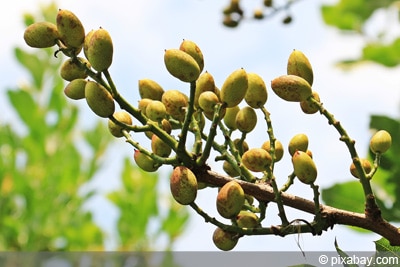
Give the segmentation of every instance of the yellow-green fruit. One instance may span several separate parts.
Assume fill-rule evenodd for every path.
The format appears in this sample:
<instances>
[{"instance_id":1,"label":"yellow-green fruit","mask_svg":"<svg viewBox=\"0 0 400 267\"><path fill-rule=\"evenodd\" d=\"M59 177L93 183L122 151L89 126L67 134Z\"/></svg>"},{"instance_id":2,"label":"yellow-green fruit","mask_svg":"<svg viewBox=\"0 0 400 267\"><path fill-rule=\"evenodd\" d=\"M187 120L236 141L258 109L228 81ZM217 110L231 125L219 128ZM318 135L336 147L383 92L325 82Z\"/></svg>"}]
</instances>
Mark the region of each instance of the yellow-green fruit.
<instances>
[{"instance_id":1,"label":"yellow-green fruit","mask_svg":"<svg viewBox=\"0 0 400 267\"><path fill-rule=\"evenodd\" d=\"M85 98L85 88L87 81L88 80L82 79L77 79L73 80L65 87L64 92L66 96L72 99L77 100Z\"/></svg>"},{"instance_id":2,"label":"yellow-green fruit","mask_svg":"<svg viewBox=\"0 0 400 267\"><path fill-rule=\"evenodd\" d=\"M247 73L248 79L248 88L244 98L246 102L250 107L255 108L259 108L263 106L266 102L268 97L267 90L265 83L261 77L258 74L254 73Z\"/></svg>"},{"instance_id":3,"label":"yellow-green fruit","mask_svg":"<svg viewBox=\"0 0 400 267\"><path fill-rule=\"evenodd\" d=\"M248 87L248 77L246 71L242 68L237 70L236 70L229 75L224 82L221 88L220 94L220 98L222 103L226 103L227 107L233 107L238 105L242 101L246 94Z\"/></svg>"},{"instance_id":4,"label":"yellow-green fruit","mask_svg":"<svg viewBox=\"0 0 400 267\"><path fill-rule=\"evenodd\" d=\"M69 57L62 65L60 69L60 75L64 80L69 81L82 78L83 79L87 77L87 73L86 73L85 69L80 68L77 63L75 63L73 59ZM81 62L85 64L90 68L90 64L86 59L78 57L77 59Z\"/></svg>"},{"instance_id":5,"label":"yellow-green fruit","mask_svg":"<svg viewBox=\"0 0 400 267\"><path fill-rule=\"evenodd\" d=\"M153 100L157 100L161 101L162 96L164 92L163 88L156 82L150 79L140 79L138 83L140 97L143 98L148 98Z\"/></svg>"},{"instance_id":6,"label":"yellow-green fruit","mask_svg":"<svg viewBox=\"0 0 400 267\"><path fill-rule=\"evenodd\" d=\"M37 22L32 24L25 29L24 35L24 39L27 45L36 48L45 48L54 46L59 38L59 34L56 25L52 23L48 22Z\"/></svg>"},{"instance_id":7,"label":"yellow-green fruit","mask_svg":"<svg viewBox=\"0 0 400 267\"><path fill-rule=\"evenodd\" d=\"M237 130L236 119L237 114L240 110L239 106L233 106L235 107L227 108L226 107L226 112L224 118L223 117L224 123L230 130Z\"/></svg>"},{"instance_id":8,"label":"yellow-green fruit","mask_svg":"<svg viewBox=\"0 0 400 267\"><path fill-rule=\"evenodd\" d=\"M183 41L180 45L179 49L185 52L194 58L198 65L200 69L200 73L203 70L204 66L204 58L202 52L198 46L197 45L197 44L192 41L188 40L183 40Z\"/></svg>"},{"instance_id":9,"label":"yellow-green fruit","mask_svg":"<svg viewBox=\"0 0 400 267\"><path fill-rule=\"evenodd\" d=\"M115 103L113 98L111 94L101 85L93 81L87 81L85 88L85 96L87 103L93 112L97 115L105 118L110 116L114 113L115 107Z\"/></svg>"},{"instance_id":10,"label":"yellow-green fruit","mask_svg":"<svg viewBox=\"0 0 400 267\"><path fill-rule=\"evenodd\" d=\"M240 109L236 116L236 120L235 120L238 131L239 130L244 133L248 133L252 131L255 127L257 123L257 117L256 113L254 109L248 106L244 107L245 108Z\"/></svg>"},{"instance_id":11,"label":"yellow-green fruit","mask_svg":"<svg viewBox=\"0 0 400 267\"><path fill-rule=\"evenodd\" d=\"M315 163L311 157L305 152L301 151L296 151L293 156L292 159L293 166L294 170L294 174L298 177L300 181L306 184L313 184L317 177L317 169Z\"/></svg>"},{"instance_id":12,"label":"yellow-green fruit","mask_svg":"<svg viewBox=\"0 0 400 267\"><path fill-rule=\"evenodd\" d=\"M185 110L188 105L188 99L186 95L185 95L181 92L177 90L168 90L163 94L162 99L162 103L165 105L167 113L173 117L175 119L180 120L178 121L183 121L185 116Z\"/></svg>"},{"instance_id":13,"label":"yellow-green fruit","mask_svg":"<svg viewBox=\"0 0 400 267\"><path fill-rule=\"evenodd\" d=\"M272 80L271 85L272 90L281 98L287 101L296 102L300 102L305 100L312 95L312 90L310 85L304 78L294 75L284 75L279 77Z\"/></svg>"},{"instance_id":14,"label":"yellow-green fruit","mask_svg":"<svg viewBox=\"0 0 400 267\"><path fill-rule=\"evenodd\" d=\"M253 13L253 18L256 19L260 20L264 18L264 14L262 9L258 8L259 9L255 9Z\"/></svg>"},{"instance_id":15,"label":"yellow-green fruit","mask_svg":"<svg viewBox=\"0 0 400 267\"><path fill-rule=\"evenodd\" d=\"M243 153L242 160L242 164L248 169L255 172L261 172L267 170L270 166L272 162L272 158L270 154L265 150L261 148L252 148Z\"/></svg>"},{"instance_id":16,"label":"yellow-green fruit","mask_svg":"<svg viewBox=\"0 0 400 267\"><path fill-rule=\"evenodd\" d=\"M197 109L199 106L198 100L201 93L208 91L214 91L215 89L215 83L214 79L212 75L206 71L207 72L202 73L196 81L196 87L194 100L194 104Z\"/></svg>"},{"instance_id":17,"label":"yellow-green fruit","mask_svg":"<svg viewBox=\"0 0 400 267\"><path fill-rule=\"evenodd\" d=\"M142 114L146 115L146 109L149 103L153 101L153 100L148 98L144 98L138 101L138 108L141 112Z\"/></svg>"},{"instance_id":18,"label":"yellow-green fruit","mask_svg":"<svg viewBox=\"0 0 400 267\"><path fill-rule=\"evenodd\" d=\"M146 116L153 121L161 121L165 118L167 114L165 105L160 101L156 100L153 100L147 104L146 109Z\"/></svg>"},{"instance_id":19,"label":"yellow-green fruit","mask_svg":"<svg viewBox=\"0 0 400 267\"><path fill-rule=\"evenodd\" d=\"M83 26L81 22L75 14L70 11L66 10L62 10L60 9L57 14L56 21L58 32L59 32L61 41L69 48L80 49L84 42L85 35L85 31Z\"/></svg>"},{"instance_id":20,"label":"yellow-green fruit","mask_svg":"<svg viewBox=\"0 0 400 267\"><path fill-rule=\"evenodd\" d=\"M170 178L170 188L172 195L177 202L183 205L187 205L191 203L196 199L198 187L196 178L194 173L188 168L184 166L178 166L174 168L174 169Z\"/></svg>"},{"instance_id":21,"label":"yellow-green fruit","mask_svg":"<svg viewBox=\"0 0 400 267\"><path fill-rule=\"evenodd\" d=\"M111 66L113 58L113 43L109 32L102 28L93 31L90 35L86 37L84 49L84 53L94 69L100 72L107 70Z\"/></svg>"},{"instance_id":22,"label":"yellow-green fruit","mask_svg":"<svg viewBox=\"0 0 400 267\"><path fill-rule=\"evenodd\" d=\"M132 125L132 119L131 115L127 112L123 110L119 110L121 111L116 111L113 115L114 118L118 121L127 125ZM124 136L122 132L122 131L124 128L119 125L115 123L110 119L108 121L108 128L110 132L113 136L118 138Z\"/></svg>"},{"instance_id":23,"label":"yellow-green fruit","mask_svg":"<svg viewBox=\"0 0 400 267\"><path fill-rule=\"evenodd\" d=\"M233 143L236 149L238 149L241 153L245 152L249 150L249 147L246 141L243 140L242 143L241 147L238 146L240 146L239 144L241 140L241 139L238 138L233 140Z\"/></svg>"},{"instance_id":24,"label":"yellow-green fruit","mask_svg":"<svg viewBox=\"0 0 400 267\"><path fill-rule=\"evenodd\" d=\"M223 164L223 169L228 175L232 177L236 177L240 175L240 174L232 165L232 164L227 161L224 161Z\"/></svg>"},{"instance_id":25,"label":"yellow-green fruit","mask_svg":"<svg viewBox=\"0 0 400 267\"><path fill-rule=\"evenodd\" d=\"M225 231L224 230L220 228L216 228L213 234L213 242L217 248L223 251L229 251L233 249L236 245L238 242L239 237L237 233Z\"/></svg>"},{"instance_id":26,"label":"yellow-green fruit","mask_svg":"<svg viewBox=\"0 0 400 267\"><path fill-rule=\"evenodd\" d=\"M164 62L167 69L170 74L180 80L184 82L191 82L196 81L199 76L201 71L199 66L195 59L190 55L182 50L176 49L169 49L165 51L164 58Z\"/></svg>"},{"instance_id":27,"label":"yellow-green fruit","mask_svg":"<svg viewBox=\"0 0 400 267\"><path fill-rule=\"evenodd\" d=\"M300 106L303 112L307 114L313 114L319 111L319 106L314 103L307 99L307 100L302 101L300 102ZM320 102L320 98L318 93L315 91L313 91L312 94L313 99L317 101L318 102Z\"/></svg>"},{"instance_id":28,"label":"yellow-green fruit","mask_svg":"<svg viewBox=\"0 0 400 267\"><path fill-rule=\"evenodd\" d=\"M380 130L373 135L370 141L370 148L373 153L377 154L379 153L380 154L384 153L391 147L392 141L391 135L386 131L384 130Z\"/></svg>"},{"instance_id":29,"label":"yellow-green fruit","mask_svg":"<svg viewBox=\"0 0 400 267\"><path fill-rule=\"evenodd\" d=\"M297 135L293 136L289 142L288 149L291 156L295 155L294 154L297 150L300 151L306 152L308 147L308 143L309 143L307 135L303 134L295 134Z\"/></svg>"},{"instance_id":30,"label":"yellow-green fruit","mask_svg":"<svg viewBox=\"0 0 400 267\"><path fill-rule=\"evenodd\" d=\"M218 193L216 203L218 213L223 217L228 219L233 218L240 212L245 201L245 195L243 190L239 183L233 180L223 186Z\"/></svg>"},{"instance_id":31,"label":"yellow-green fruit","mask_svg":"<svg viewBox=\"0 0 400 267\"><path fill-rule=\"evenodd\" d=\"M287 65L287 74L290 75L294 75L299 76L303 78L312 86L313 82L313 72L312 67L308 59L303 52L302 52L298 50L293 50L289 57Z\"/></svg>"},{"instance_id":32,"label":"yellow-green fruit","mask_svg":"<svg viewBox=\"0 0 400 267\"><path fill-rule=\"evenodd\" d=\"M282 144L279 140L275 140L274 147L274 157L275 157L274 161L277 162L281 160L283 156L284 152L284 149ZM263 143L261 148L265 150L271 154L271 144L270 140L268 140Z\"/></svg>"},{"instance_id":33,"label":"yellow-green fruit","mask_svg":"<svg viewBox=\"0 0 400 267\"><path fill-rule=\"evenodd\" d=\"M236 222L239 227L244 228L256 228L261 226L259 222L259 220L258 216L254 213L249 211L243 210L237 215L236 220Z\"/></svg>"},{"instance_id":34,"label":"yellow-green fruit","mask_svg":"<svg viewBox=\"0 0 400 267\"><path fill-rule=\"evenodd\" d=\"M366 174L369 174L371 172L372 168L372 166L368 159L360 159L361 163L362 166ZM350 172L354 177L359 178L360 178L360 176L358 172L354 163L353 161L350 166Z\"/></svg>"},{"instance_id":35,"label":"yellow-green fruit","mask_svg":"<svg viewBox=\"0 0 400 267\"><path fill-rule=\"evenodd\" d=\"M199 107L205 112L207 112L214 113L214 109L215 105L219 103L219 101L218 97L214 92L210 91L206 91L202 93L201 93L199 97Z\"/></svg>"},{"instance_id":36,"label":"yellow-green fruit","mask_svg":"<svg viewBox=\"0 0 400 267\"><path fill-rule=\"evenodd\" d=\"M169 146L160 138L157 135L153 134L151 140L151 148L153 153L161 157L167 157L171 154L172 150L170 146Z\"/></svg>"},{"instance_id":37,"label":"yellow-green fruit","mask_svg":"<svg viewBox=\"0 0 400 267\"><path fill-rule=\"evenodd\" d=\"M83 49L85 57L88 58L88 55L87 54L90 42L90 40L92 36L95 31L96 30L93 30L89 31L86 35L84 39Z\"/></svg>"},{"instance_id":38,"label":"yellow-green fruit","mask_svg":"<svg viewBox=\"0 0 400 267\"><path fill-rule=\"evenodd\" d=\"M134 159L138 167L147 172L153 172L157 171L159 167L152 158L135 149L134 155Z\"/></svg>"},{"instance_id":39,"label":"yellow-green fruit","mask_svg":"<svg viewBox=\"0 0 400 267\"><path fill-rule=\"evenodd\" d=\"M169 134L171 133L172 129L172 127L170 123L167 119L163 119L161 122L157 122L150 120L147 121L147 124L152 124L162 128L163 130ZM152 139L152 137L154 133L150 131L146 131L145 134L149 139Z\"/></svg>"}]
</instances>

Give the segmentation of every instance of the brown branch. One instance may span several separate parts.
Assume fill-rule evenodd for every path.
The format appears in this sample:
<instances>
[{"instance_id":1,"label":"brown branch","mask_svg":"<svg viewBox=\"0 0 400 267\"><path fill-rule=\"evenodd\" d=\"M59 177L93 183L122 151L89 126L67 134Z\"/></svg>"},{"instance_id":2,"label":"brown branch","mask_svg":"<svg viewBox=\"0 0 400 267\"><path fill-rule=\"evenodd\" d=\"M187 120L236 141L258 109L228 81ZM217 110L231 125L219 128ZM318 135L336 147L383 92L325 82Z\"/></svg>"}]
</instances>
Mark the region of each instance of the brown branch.
<instances>
[{"instance_id":1,"label":"brown branch","mask_svg":"<svg viewBox=\"0 0 400 267\"><path fill-rule=\"evenodd\" d=\"M329 206L320 204L321 213L325 220L325 225L323 226L323 230L327 230L337 224L359 227L376 233L389 240L390 244L393 246L400 246L400 230L396 227L380 217L376 218L368 217L363 214L339 209ZM275 202L275 195L271 186L267 184L257 184L235 179L242 187L245 193L253 196L260 201L267 202ZM282 193L281 197L284 205L312 214L315 214L315 206L314 202L292 194ZM199 181L212 185L220 187L234 179L203 168L201 169L193 170Z\"/></svg>"}]
</instances>

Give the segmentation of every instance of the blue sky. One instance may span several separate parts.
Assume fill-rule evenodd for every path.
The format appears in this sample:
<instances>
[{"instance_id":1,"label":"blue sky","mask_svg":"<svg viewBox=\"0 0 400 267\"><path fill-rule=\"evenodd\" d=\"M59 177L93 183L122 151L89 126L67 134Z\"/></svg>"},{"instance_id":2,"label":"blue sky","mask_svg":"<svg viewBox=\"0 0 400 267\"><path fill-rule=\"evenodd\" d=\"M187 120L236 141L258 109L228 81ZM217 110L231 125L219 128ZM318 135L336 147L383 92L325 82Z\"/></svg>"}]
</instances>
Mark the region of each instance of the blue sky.
<instances>
[{"instance_id":1,"label":"blue sky","mask_svg":"<svg viewBox=\"0 0 400 267\"><path fill-rule=\"evenodd\" d=\"M396 69L387 69L371 64L366 64L351 71L345 71L334 67L335 61L348 57L355 57L359 54L363 39L357 37L339 35L336 30L323 25L318 7L325 1L301 1L292 8L294 19L293 24L282 26L281 19L283 14L262 22L245 21L235 31L221 26L221 11L228 1L200 0L140 0L129 2L120 0L108 1L76 1L58 0L60 8L72 10L81 19L87 31L101 26L110 32L115 46L114 62L110 71L121 93L134 104L138 99L137 80L144 78L154 79L166 89L178 89L188 93L189 86L170 76L165 69L163 62L164 49L177 48L183 38L195 41L201 48L205 57L205 69L213 75L219 87L233 70L241 67L261 75L269 86L269 81L277 76L285 74L287 58L293 49L299 49L308 56L313 66L315 80L313 88L318 91L325 106L344 126L352 138L356 139L359 155L366 155L370 133L368 129L369 115L376 113L397 116L399 112L400 89L400 77L395 74ZM339 135L327 124L325 119L317 114L312 116L301 113L297 104L284 102L277 98L270 89L267 108L271 113L276 137L286 144L293 135L302 132L308 135L319 173L318 184L326 187L336 182L352 179L349 174L350 157L344 145L338 141ZM332 250L335 236L344 250L375 249L372 241L380 238L375 235L361 235L342 226L336 227L321 237L300 236L278 237L246 237L239 241L236 250L299 250L297 240L304 250ZM12 55L12 49L15 45L24 46L21 16L24 11L36 11L38 3L45 3L50 1L19 0L0 4L1 15L8 23L0 25L0 31L8 37L3 39L0 54L1 65L0 94L4 89L27 80L27 75L16 64ZM188 230L175 246L175 250L216 250L211 240L214 225L204 223L203 219L193 214ZM116 215L115 210L101 199L91 204L98 222L105 227L110 228ZM207 192L200 191L198 202L207 210L215 210L215 190ZM284 183L290 169L290 159L286 156L276 168L278 182ZM265 126L258 126L248 141L250 147L258 147L264 140ZM0 115L0 121L10 121L13 117L3 97L0 97ZM311 189L297 183L290 192L311 198ZM97 185L105 184L108 170L95 179ZM250 10L262 1L243 1ZM299 218L305 215L290 211L290 219ZM132 151L122 142L121 147L128 155ZM379 27L382 20L378 13L374 20ZM273 218L277 212L273 209L267 213ZM220 166L210 161L210 165L218 170ZM88 113L84 119L91 120L93 115ZM110 165L117 164L118 159L113 159ZM166 175L169 169L163 169L161 174ZM272 219L268 223L278 223Z\"/></svg>"}]
</instances>

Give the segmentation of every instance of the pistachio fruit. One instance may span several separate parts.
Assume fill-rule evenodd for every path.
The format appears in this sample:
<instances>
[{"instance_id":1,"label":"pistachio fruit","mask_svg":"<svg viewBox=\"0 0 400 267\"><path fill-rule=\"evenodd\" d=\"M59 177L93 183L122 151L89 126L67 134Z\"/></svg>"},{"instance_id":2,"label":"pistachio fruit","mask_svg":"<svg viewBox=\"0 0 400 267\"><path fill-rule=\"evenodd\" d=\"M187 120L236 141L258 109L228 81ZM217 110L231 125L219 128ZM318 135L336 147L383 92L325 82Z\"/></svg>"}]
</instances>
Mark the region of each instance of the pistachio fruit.
<instances>
[{"instance_id":1,"label":"pistachio fruit","mask_svg":"<svg viewBox=\"0 0 400 267\"><path fill-rule=\"evenodd\" d=\"M236 222L239 227L244 228L256 228L261 226L259 222L259 220L258 216L254 213L249 211L243 210L237 215L236 220Z\"/></svg>"},{"instance_id":2,"label":"pistachio fruit","mask_svg":"<svg viewBox=\"0 0 400 267\"><path fill-rule=\"evenodd\" d=\"M170 146L165 143L162 139L157 136L158 135L153 134L151 140L151 148L153 153L161 157L167 157L171 154L172 150Z\"/></svg>"},{"instance_id":3,"label":"pistachio fruit","mask_svg":"<svg viewBox=\"0 0 400 267\"><path fill-rule=\"evenodd\" d=\"M225 231L224 230L220 228L216 228L213 234L213 242L217 248L223 251L229 251L233 249L236 245L238 242L239 236L237 233Z\"/></svg>"},{"instance_id":4,"label":"pistachio fruit","mask_svg":"<svg viewBox=\"0 0 400 267\"><path fill-rule=\"evenodd\" d=\"M198 100L199 104L199 107L205 112L214 113L214 109L215 105L219 103L219 99L217 95L212 91L206 91L202 93L201 93Z\"/></svg>"},{"instance_id":5,"label":"pistachio fruit","mask_svg":"<svg viewBox=\"0 0 400 267\"><path fill-rule=\"evenodd\" d=\"M269 168L272 162L272 158L270 154L265 150L261 148L252 148L243 153L242 160L242 164L248 169L255 172L260 172L264 171Z\"/></svg>"},{"instance_id":6,"label":"pistachio fruit","mask_svg":"<svg viewBox=\"0 0 400 267\"><path fill-rule=\"evenodd\" d=\"M204 58L202 52L196 43L192 41L184 39L180 45L179 49L185 52L195 59L200 69L200 71L201 73L204 67Z\"/></svg>"},{"instance_id":7,"label":"pistachio fruit","mask_svg":"<svg viewBox=\"0 0 400 267\"><path fill-rule=\"evenodd\" d=\"M301 133L299 134L294 135L289 142L288 149L291 156L293 156L296 151L301 151L306 152L307 150L309 141L307 135Z\"/></svg>"},{"instance_id":8,"label":"pistachio fruit","mask_svg":"<svg viewBox=\"0 0 400 267\"><path fill-rule=\"evenodd\" d=\"M113 115L114 118L118 121L127 125L132 125L132 118L130 114L124 110L119 110L121 111L116 111ZM108 121L108 128L110 132L113 136L118 138L124 136L122 132L123 129L125 129L121 126L115 123L110 119Z\"/></svg>"},{"instance_id":9,"label":"pistachio fruit","mask_svg":"<svg viewBox=\"0 0 400 267\"><path fill-rule=\"evenodd\" d=\"M97 115L105 118L110 116L114 113L115 107L115 103L113 98L106 88L96 82L92 81L87 81L85 88L85 96L87 103L93 112Z\"/></svg>"},{"instance_id":10,"label":"pistachio fruit","mask_svg":"<svg viewBox=\"0 0 400 267\"><path fill-rule=\"evenodd\" d=\"M167 113L165 105L160 101L157 100L153 100L149 102L146 107L146 115L150 120L160 122L165 118Z\"/></svg>"},{"instance_id":11,"label":"pistachio fruit","mask_svg":"<svg viewBox=\"0 0 400 267\"><path fill-rule=\"evenodd\" d=\"M89 36L89 34L84 38L89 38L86 41L85 39L84 52L87 58L95 70L101 72L107 70L111 66L113 58L113 43L109 32L102 28L93 31Z\"/></svg>"},{"instance_id":12,"label":"pistachio fruit","mask_svg":"<svg viewBox=\"0 0 400 267\"><path fill-rule=\"evenodd\" d=\"M196 81L196 87L194 101L194 105L197 109L199 106L198 100L200 95L200 94L204 92L209 91L215 92L215 82L213 77L210 73L206 71L207 72L202 73Z\"/></svg>"},{"instance_id":13,"label":"pistachio fruit","mask_svg":"<svg viewBox=\"0 0 400 267\"><path fill-rule=\"evenodd\" d=\"M59 9L56 19L57 29L59 33L61 41L69 48L73 48L79 50L83 46L85 35L85 31L83 26L81 22L77 16L69 10L65 10Z\"/></svg>"},{"instance_id":14,"label":"pistachio fruit","mask_svg":"<svg viewBox=\"0 0 400 267\"><path fill-rule=\"evenodd\" d=\"M224 82L221 88L220 95L221 102L226 104L227 107L233 107L237 105L242 101L246 94L248 87L248 77L246 71L242 68L237 70L236 70L229 75Z\"/></svg>"},{"instance_id":15,"label":"pistachio fruit","mask_svg":"<svg viewBox=\"0 0 400 267\"><path fill-rule=\"evenodd\" d=\"M70 82L67 85L64 90L64 94L71 99L77 100L85 98L85 88L87 81L88 80L82 79L75 79Z\"/></svg>"},{"instance_id":16,"label":"pistachio fruit","mask_svg":"<svg viewBox=\"0 0 400 267\"><path fill-rule=\"evenodd\" d=\"M60 71L60 75L63 79L67 81L71 81L77 79L83 79L87 77L87 73L86 73L85 69L81 68L74 60L76 59L69 58L61 65ZM79 57L77 58L80 62L86 64L90 69L90 64L86 59Z\"/></svg>"},{"instance_id":17,"label":"pistachio fruit","mask_svg":"<svg viewBox=\"0 0 400 267\"><path fill-rule=\"evenodd\" d=\"M283 156L284 152L284 149L282 144L279 140L275 140L274 147L274 157L275 157L274 161L277 162L281 160ZM262 144L261 148L265 150L271 154L271 143L269 139Z\"/></svg>"},{"instance_id":18,"label":"pistachio fruit","mask_svg":"<svg viewBox=\"0 0 400 267\"><path fill-rule=\"evenodd\" d=\"M163 88L158 83L153 80L149 79L140 79L138 83L140 97L143 99L144 98L148 98L153 100L157 100L161 101L162 96L164 92Z\"/></svg>"},{"instance_id":19,"label":"pistachio fruit","mask_svg":"<svg viewBox=\"0 0 400 267\"><path fill-rule=\"evenodd\" d=\"M287 74L290 75L295 75L303 78L308 82L311 87L313 83L313 72L312 67L308 59L305 55L304 53L299 50L293 50L289 57L287 65Z\"/></svg>"},{"instance_id":20,"label":"pistachio fruit","mask_svg":"<svg viewBox=\"0 0 400 267\"><path fill-rule=\"evenodd\" d=\"M226 107L226 112L224 117L223 120L225 125L231 130L235 130L237 129L236 118L237 114L240 110L239 106L233 106L235 107L227 108Z\"/></svg>"},{"instance_id":21,"label":"pistachio fruit","mask_svg":"<svg viewBox=\"0 0 400 267\"><path fill-rule=\"evenodd\" d=\"M296 102L300 102L305 100L312 95L312 90L310 84L303 78L299 76L293 75L283 75L272 80L271 85L272 90L281 98L287 101Z\"/></svg>"},{"instance_id":22,"label":"pistachio fruit","mask_svg":"<svg viewBox=\"0 0 400 267\"><path fill-rule=\"evenodd\" d=\"M301 101L300 104L301 110L306 114L313 114L319 111L319 109L318 105L310 101L312 100L308 99L307 100ZM320 102L320 98L318 93L316 91L312 91L312 98L318 102Z\"/></svg>"},{"instance_id":23,"label":"pistachio fruit","mask_svg":"<svg viewBox=\"0 0 400 267\"><path fill-rule=\"evenodd\" d=\"M267 89L264 81L258 74L254 73L247 73L248 79L248 88L244 98L246 102L250 107L254 108L258 108L262 107L266 103L268 96Z\"/></svg>"},{"instance_id":24,"label":"pistachio fruit","mask_svg":"<svg viewBox=\"0 0 400 267\"><path fill-rule=\"evenodd\" d=\"M48 22L37 22L30 25L25 29L24 34L24 39L27 45L36 48L45 48L54 46L59 38L59 33L55 24Z\"/></svg>"},{"instance_id":25,"label":"pistachio fruit","mask_svg":"<svg viewBox=\"0 0 400 267\"><path fill-rule=\"evenodd\" d=\"M369 160L364 158L362 159L360 159L361 164L364 170L365 174L369 174L371 172L372 168L372 166ZM356 178L360 178L360 176L354 163L353 161L350 166L350 173Z\"/></svg>"},{"instance_id":26,"label":"pistachio fruit","mask_svg":"<svg viewBox=\"0 0 400 267\"><path fill-rule=\"evenodd\" d=\"M292 159L293 166L294 170L294 174L297 176L300 181L306 184L313 184L317 177L317 169L315 163L311 157L305 152L301 151L296 151L293 156Z\"/></svg>"},{"instance_id":27,"label":"pistachio fruit","mask_svg":"<svg viewBox=\"0 0 400 267\"><path fill-rule=\"evenodd\" d=\"M218 213L223 217L228 219L233 218L240 212L245 201L245 195L243 190L239 183L233 180L223 185L218 193L216 203Z\"/></svg>"},{"instance_id":28,"label":"pistachio fruit","mask_svg":"<svg viewBox=\"0 0 400 267\"><path fill-rule=\"evenodd\" d=\"M199 76L201 71L199 66L195 59L190 55L182 50L176 49L169 49L165 50L164 57L164 62L167 69L170 74L176 78L184 82L192 82L196 81Z\"/></svg>"},{"instance_id":29,"label":"pistachio fruit","mask_svg":"<svg viewBox=\"0 0 400 267\"><path fill-rule=\"evenodd\" d=\"M255 127L257 124L257 115L254 109L248 106L244 107L245 108L240 109L236 116L235 121L238 130L239 130L243 133L248 133L252 131Z\"/></svg>"},{"instance_id":30,"label":"pistachio fruit","mask_svg":"<svg viewBox=\"0 0 400 267\"><path fill-rule=\"evenodd\" d=\"M140 151L135 149L134 155L134 159L138 167L143 170L147 172L153 172L157 171L159 167L152 158Z\"/></svg>"},{"instance_id":31,"label":"pistachio fruit","mask_svg":"<svg viewBox=\"0 0 400 267\"><path fill-rule=\"evenodd\" d=\"M163 94L161 102L165 105L167 114L171 115L174 119L176 119L180 121L183 121L185 116L186 110L185 112L187 105L188 107L188 99L186 95L185 95L181 92L177 90L168 90Z\"/></svg>"},{"instance_id":32,"label":"pistachio fruit","mask_svg":"<svg viewBox=\"0 0 400 267\"><path fill-rule=\"evenodd\" d=\"M384 153L391 147L392 141L391 135L385 130L379 130L381 131L377 131L372 137L370 141L370 148L373 153L377 154L379 153L380 154Z\"/></svg>"},{"instance_id":33,"label":"pistachio fruit","mask_svg":"<svg viewBox=\"0 0 400 267\"><path fill-rule=\"evenodd\" d=\"M191 203L196 199L198 187L196 178L194 173L188 168L184 166L176 166L173 171L170 178L170 188L173 198L179 203L183 205L187 205Z\"/></svg>"}]
</instances>

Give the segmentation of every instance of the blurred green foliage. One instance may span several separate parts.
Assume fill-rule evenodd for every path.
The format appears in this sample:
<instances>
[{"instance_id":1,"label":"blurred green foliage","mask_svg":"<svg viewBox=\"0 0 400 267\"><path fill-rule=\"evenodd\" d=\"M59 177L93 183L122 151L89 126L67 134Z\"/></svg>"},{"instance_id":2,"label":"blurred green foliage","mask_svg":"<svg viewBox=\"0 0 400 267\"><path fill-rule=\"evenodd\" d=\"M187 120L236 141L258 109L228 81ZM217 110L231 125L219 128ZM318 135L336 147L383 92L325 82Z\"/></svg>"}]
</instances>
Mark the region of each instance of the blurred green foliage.
<instances>
[{"instance_id":1,"label":"blurred green foliage","mask_svg":"<svg viewBox=\"0 0 400 267\"><path fill-rule=\"evenodd\" d=\"M6 124L0 124L0 230L0 250L15 251L69 251L104 250L107 233L95 223L91 211L85 209L85 205L98 191L83 190L83 186L94 179L108 163L104 159L109 147L115 144L103 121L91 120L90 124L82 122L83 116L78 107L72 101L67 99L63 92L65 85L58 72L63 61L60 53L55 59L53 49L27 50L15 47L15 58L26 71L29 76L28 82L7 90L6 95L13 109L15 119ZM159 175L143 173L132 163L133 159L125 158L122 174L115 173L115 179L122 178L122 187L109 194L109 198L119 212L117 227L118 250L153 250L159 236L164 236L167 241L162 249L171 249L174 241L183 231L189 217L186 209L173 203L169 194L161 209L157 200ZM55 3L42 7L39 15L27 14L24 17L25 26L40 20L54 21L58 8ZM150 221L155 221L158 228L150 229Z\"/></svg>"}]
</instances>

